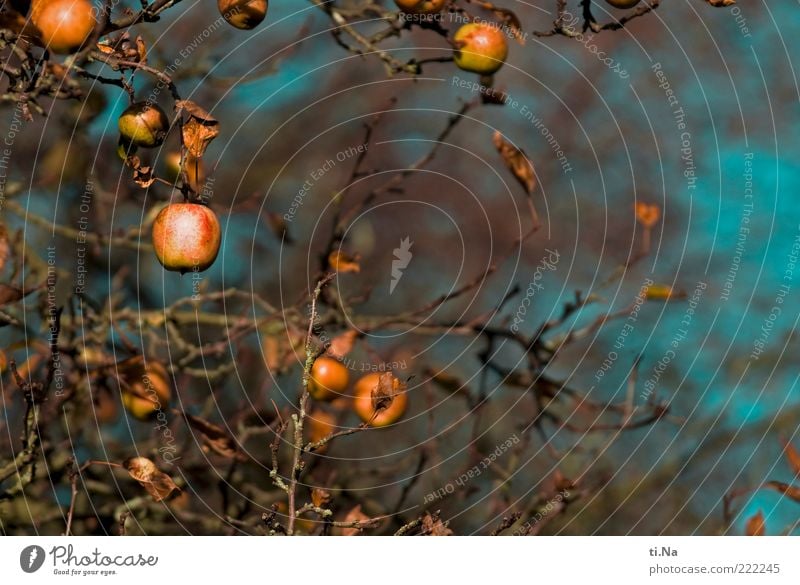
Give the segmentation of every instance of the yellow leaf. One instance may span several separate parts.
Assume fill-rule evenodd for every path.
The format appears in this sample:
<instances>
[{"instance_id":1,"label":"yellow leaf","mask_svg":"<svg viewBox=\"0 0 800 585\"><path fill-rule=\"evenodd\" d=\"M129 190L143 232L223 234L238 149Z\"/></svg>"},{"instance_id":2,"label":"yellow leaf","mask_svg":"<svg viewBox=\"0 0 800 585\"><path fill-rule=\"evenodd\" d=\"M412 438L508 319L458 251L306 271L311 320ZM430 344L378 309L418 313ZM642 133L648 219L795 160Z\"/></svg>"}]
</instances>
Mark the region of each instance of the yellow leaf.
<instances>
[{"instance_id":1,"label":"yellow leaf","mask_svg":"<svg viewBox=\"0 0 800 585\"><path fill-rule=\"evenodd\" d=\"M330 253L328 259L329 266L335 271L341 273L356 273L360 272L360 266L359 262L360 258L358 255L351 256L341 250L337 250Z\"/></svg>"},{"instance_id":2,"label":"yellow leaf","mask_svg":"<svg viewBox=\"0 0 800 585\"><path fill-rule=\"evenodd\" d=\"M646 228L651 228L657 224L661 216L661 210L659 206L654 204L649 204L641 202L636 202L635 207L635 212L637 220Z\"/></svg>"},{"instance_id":3,"label":"yellow leaf","mask_svg":"<svg viewBox=\"0 0 800 585\"><path fill-rule=\"evenodd\" d=\"M682 291L677 291L668 285L662 284L654 284L646 287L646 300L672 300L680 298L685 298L686 293Z\"/></svg>"}]
</instances>

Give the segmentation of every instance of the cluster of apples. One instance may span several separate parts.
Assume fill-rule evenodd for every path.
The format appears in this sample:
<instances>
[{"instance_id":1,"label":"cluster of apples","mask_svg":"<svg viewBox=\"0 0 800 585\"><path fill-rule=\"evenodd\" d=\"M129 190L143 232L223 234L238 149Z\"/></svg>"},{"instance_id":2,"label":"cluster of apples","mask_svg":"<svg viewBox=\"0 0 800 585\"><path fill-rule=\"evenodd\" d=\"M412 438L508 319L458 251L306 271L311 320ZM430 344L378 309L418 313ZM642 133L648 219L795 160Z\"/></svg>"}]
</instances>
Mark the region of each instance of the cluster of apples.
<instances>
[{"instance_id":1,"label":"cluster of apples","mask_svg":"<svg viewBox=\"0 0 800 585\"><path fill-rule=\"evenodd\" d=\"M505 32L498 26L483 22L475 22L462 25L456 32L453 38L455 64L463 70L486 76L494 74L502 67L508 55L508 45ZM418 15L433 15L442 12L449 0L395 0L396 4L404 13ZM631 8L638 4L641 0L606 0L607 3L616 8L625 9Z\"/></svg>"},{"instance_id":2,"label":"cluster of apples","mask_svg":"<svg viewBox=\"0 0 800 585\"><path fill-rule=\"evenodd\" d=\"M160 212L154 222L152 237L157 260L168 270L182 272L200 272L211 266L217 257L221 241L220 223L213 211L199 202L171 203ZM29 18L34 28L33 33L48 50L60 54L75 53L86 45L97 26L96 10L89 0L32 0ZM120 135L119 155L126 159L139 148L156 148L163 144L169 131L170 124L166 113L156 103L138 102L129 106L118 119ZM265 19L268 6L267 0L218 0L219 11L226 21L238 29L251 30ZM188 155L182 162L178 154L178 177L185 168L190 186L196 191L201 180L200 161ZM168 167L175 167L174 154L169 155Z\"/></svg>"},{"instance_id":3,"label":"cluster of apples","mask_svg":"<svg viewBox=\"0 0 800 585\"><path fill-rule=\"evenodd\" d=\"M396 394L388 407L376 412L373 399L373 391L379 386L381 373L369 373L358 379L354 387L352 408L362 421L374 427L384 427L395 423L402 417L406 410L408 401L408 397L405 391ZM308 389L312 399L323 402L329 402L347 397L350 378L348 368L335 358L324 356L317 359L312 366ZM311 418L321 418L315 415Z\"/></svg>"},{"instance_id":4,"label":"cluster of apples","mask_svg":"<svg viewBox=\"0 0 800 585\"><path fill-rule=\"evenodd\" d=\"M463 24L456 32L453 39L455 49L454 58L456 65L463 70L483 75L492 75L501 68L508 55L508 45L505 34L499 27L483 22ZM404 13L418 15L432 15L440 13L445 7L448 0L395 0L396 4Z\"/></svg>"},{"instance_id":5,"label":"cluster of apples","mask_svg":"<svg viewBox=\"0 0 800 585\"><path fill-rule=\"evenodd\" d=\"M182 273L203 271L212 265L218 254L221 242L221 228L215 213L207 206L198 202L170 203L160 211L153 224L152 241L157 259L166 269ZM126 159L139 148L155 148L162 145L168 134L170 123L166 114L156 103L138 102L129 106L119 117L118 124L120 135L120 156ZM180 153L169 153L167 165L172 175L180 175L182 169L186 170L190 185L196 190L201 180L201 162L188 154L182 162Z\"/></svg>"}]
</instances>

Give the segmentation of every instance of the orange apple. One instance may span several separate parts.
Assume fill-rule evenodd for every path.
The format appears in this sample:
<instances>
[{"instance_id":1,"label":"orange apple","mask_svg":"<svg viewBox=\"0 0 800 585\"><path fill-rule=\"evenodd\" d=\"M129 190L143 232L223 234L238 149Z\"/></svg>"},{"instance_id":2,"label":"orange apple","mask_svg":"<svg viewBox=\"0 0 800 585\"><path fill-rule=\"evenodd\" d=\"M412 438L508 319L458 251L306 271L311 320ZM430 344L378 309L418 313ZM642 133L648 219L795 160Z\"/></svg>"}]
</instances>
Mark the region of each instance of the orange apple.
<instances>
[{"instance_id":1,"label":"orange apple","mask_svg":"<svg viewBox=\"0 0 800 585\"><path fill-rule=\"evenodd\" d=\"M435 14L441 12L448 0L395 0L396 5L404 12L411 14Z\"/></svg>"},{"instance_id":2,"label":"orange apple","mask_svg":"<svg viewBox=\"0 0 800 585\"><path fill-rule=\"evenodd\" d=\"M496 72L504 63L508 53L508 46L505 34L499 27L483 23L472 23L461 26L454 35L455 57L455 63L461 69L483 75L490 75Z\"/></svg>"},{"instance_id":3,"label":"orange apple","mask_svg":"<svg viewBox=\"0 0 800 585\"><path fill-rule=\"evenodd\" d=\"M87 0L38 0L32 7L31 20L40 33L40 37L45 47L56 53L67 54L75 52L83 46L91 35L96 25L95 10L91 2Z\"/></svg>"},{"instance_id":4,"label":"orange apple","mask_svg":"<svg viewBox=\"0 0 800 585\"><path fill-rule=\"evenodd\" d=\"M310 394L314 399L322 401L330 401L342 395L346 392L349 382L349 373L346 367L342 363L335 359L330 357L322 356L315 361L312 367L308 386L308 390Z\"/></svg>"},{"instance_id":5,"label":"orange apple","mask_svg":"<svg viewBox=\"0 0 800 585\"><path fill-rule=\"evenodd\" d=\"M236 28L243 30L250 30L254 28L264 20L268 9L268 0L217 0L218 8L220 13L227 22Z\"/></svg>"}]
</instances>

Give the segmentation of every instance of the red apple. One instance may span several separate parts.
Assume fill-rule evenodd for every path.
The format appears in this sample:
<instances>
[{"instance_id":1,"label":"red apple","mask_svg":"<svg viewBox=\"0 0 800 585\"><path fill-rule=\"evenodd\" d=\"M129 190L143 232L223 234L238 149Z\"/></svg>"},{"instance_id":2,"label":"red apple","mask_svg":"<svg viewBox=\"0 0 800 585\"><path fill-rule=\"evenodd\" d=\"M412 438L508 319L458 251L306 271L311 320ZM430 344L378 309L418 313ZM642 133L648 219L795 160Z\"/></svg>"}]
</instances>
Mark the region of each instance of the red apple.
<instances>
[{"instance_id":1,"label":"red apple","mask_svg":"<svg viewBox=\"0 0 800 585\"><path fill-rule=\"evenodd\" d=\"M157 216L153 226L152 239L156 255L160 263L168 270L184 273L192 271L197 272L203 271L212 265L218 254L221 241L221 231L219 222L214 212L206 206L198 203L176 203L166 206Z\"/></svg>"},{"instance_id":2,"label":"red apple","mask_svg":"<svg viewBox=\"0 0 800 585\"><path fill-rule=\"evenodd\" d=\"M606 0L607 3L616 8L624 9L628 9L633 7L638 4L641 0Z\"/></svg>"}]
</instances>

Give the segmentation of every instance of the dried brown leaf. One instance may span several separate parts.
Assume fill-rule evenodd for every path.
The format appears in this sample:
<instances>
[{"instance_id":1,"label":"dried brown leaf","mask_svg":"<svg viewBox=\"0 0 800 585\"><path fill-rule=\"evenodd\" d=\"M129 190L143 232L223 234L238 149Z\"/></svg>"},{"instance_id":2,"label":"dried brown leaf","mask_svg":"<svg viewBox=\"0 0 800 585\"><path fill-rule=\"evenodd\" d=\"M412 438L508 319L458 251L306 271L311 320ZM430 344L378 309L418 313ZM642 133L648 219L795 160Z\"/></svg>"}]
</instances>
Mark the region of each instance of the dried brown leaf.
<instances>
[{"instance_id":1,"label":"dried brown leaf","mask_svg":"<svg viewBox=\"0 0 800 585\"><path fill-rule=\"evenodd\" d=\"M524 46L526 42L526 36L523 30L521 21L517 15L512 11L506 8L498 7L494 7L493 11L498 18L502 20L506 28L520 45Z\"/></svg>"},{"instance_id":2,"label":"dried brown leaf","mask_svg":"<svg viewBox=\"0 0 800 585\"><path fill-rule=\"evenodd\" d=\"M332 495L329 491L319 488L313 488L311 494L311 498L313 505L319 508L323 508L327 506L332 499Z\"/></svg>"},{"instance_id":3,"label":"dried brown leaf","mask_svg":"<svg viewBox=\"0 0 800 585\"><path fill-rule=\"evenodd\" d=\"M421 525L422 527L422 534L429 536L451 536L455 533L448 528L446 524L442 522L438 515L427 513L423 516Z\"/></svg>"},{"instance_id":4,"label":"dried brown leaf","mask_svg":"<svg viewBox=\"0 0 800 585\"><path fill-rule=\"evenodd\" d=\"M159 502L168 498L175 492L181 492L170 476L160 471L150 459L143 457L132 457L123 462L123 466L132 478L141 484L148 493L155 501Z\"/></svg>"},{"instance_id":5,"label":"dried brown leaf","mask_svg":"<svg viewBox=\"0 0 800 585\"><path fill-rule=\"evenodd\" d=\"M765 522L763 514L761 510L760 510L746 521L745 534L748 536L765 536Z\"/></svg>"},{"instance_id":6,"label":"dried brown leaf","mask_svg":"<svg viewBox=\"0 0 800 585\"><path fill-rule=\"evenodd\" d=\"M718 7L725 7L730 6L736 3L735 0L706 0L711 6Z\"/></svg>"},{"instance_id":7,"label":"dried brown leaf","mask_svg":"<svg viewBox=\"0 0 800 585\"><path fill-rule=\"evenodd\" d=\"M197 157L202 157L209 145L220 133L219 124L215 122L214 123L204 122L192 116L183 126L183 142L189 153Z\"/></svg>"},{"instance_id":8,"label":"dried brown leaf","mask_svg":"<svg viewBox=\"0 0 800 585\"><path fill-rule=\"evenodd\" d=\"M190 154L197 158L201 158L204 154L208 146L220 133L219 122L204 109L193 101L187 100L181 100L176 102L175 107L178 111L185 111L189 116L188 120L183 124L182 135L184 145Z\"/></svg>"},{"instance_id":9,"label":"dried brown leaf","mask_svg":"<svg viewBox=\"0 0 800 585\"><path fill-rule=\"evenodd\" d=\"M770 481L763 485L766 488L775 490L783 494L796 502L800 503L800 487L785 483L776 481Z\"/></svg>"},{"instance_id":10,"label":"dried brown leaf","mask_svg":"<svg viewBox=\"0 0 800 585\"><path fill-rule=\"evenodd\" d=\"M146 64L147 58L147 51L145 43L141 36L137 36L136 41L136 47L138 55L138 61L143 64Z\"/></svg>"},{"instance_id":11,"label":"dried brown leaf","mask_svg":"<svg viewBox=\"0 0 800 585\"><path fill-rule=\"evenodd\" d=\"M242 461L246 459L235 440L223 428L204 419L189 414L184 412L183 415L189 425L193 428L201 433L204 445L214 452L224 457L235 459Z\"/></svg>"},{"instance_id":12,"label":"dried brown leaf","mask_svg":"<svg viewBox=\"0 0 800 585\"><path fill-rule=\"evenodd\" d=\"M532 193L536 186L535 174L533 164L524 152L506 140L500 132L496 131L493 137L493 142L498 151L508 167L518 181L525 189L528 194Z\"/></svg>"},{"instance_id":13,"label":"dried brown leaf","mask_svg":"<svg viewBox=\"0 0 800 585\"><path fill-rule=\"evenodd\" d=\"M187 112L189 116L208 123L218 123L218 120L211 115L203 108L191 100L180 100L175 103L175 107L178 111L183 110Z\"/></svg>"},{"instance_id":14,"label":"dried brown leaf","mask_svg":"<svg viewBox=\"0 0 800 585\"><path fill-rule=\"evenodd\" d=\"M785 441L785 450L784 452L790 467L796 476L800 476L800 453L789 441Z\"/></svg>"},{"instance_id":15,"label":"dried brown leaf","mask_svg":"<svg viewBox=\"0 0 800 585\"><path fill-rule=\"evenodd\" d=\"M390 407L394 400L395 396L406 390L406 385L398 379L390 372L386 372L380 375L378 384L372 391L371 397L374 412L378 413Z\"/></svg>"}]
</instances>

